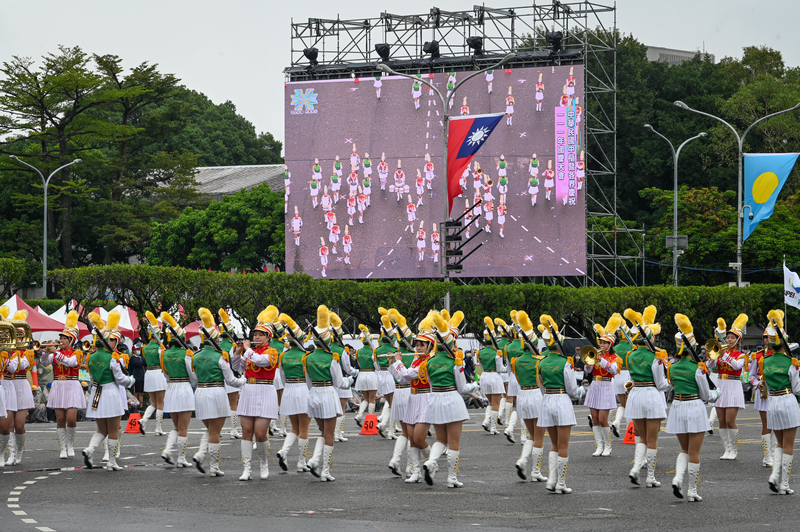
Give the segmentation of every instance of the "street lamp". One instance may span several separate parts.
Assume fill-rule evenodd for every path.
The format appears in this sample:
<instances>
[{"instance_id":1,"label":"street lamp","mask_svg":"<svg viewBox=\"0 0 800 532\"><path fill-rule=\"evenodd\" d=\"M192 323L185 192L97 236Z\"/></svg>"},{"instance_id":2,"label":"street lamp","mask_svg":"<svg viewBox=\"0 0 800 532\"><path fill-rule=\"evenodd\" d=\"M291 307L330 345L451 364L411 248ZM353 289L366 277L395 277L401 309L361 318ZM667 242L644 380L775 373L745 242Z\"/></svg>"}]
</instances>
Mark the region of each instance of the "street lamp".
<instances>
[{"instance_id":1,"label":"street lamp","mask_svg":"<svg viewBox=\"0 0 800 532\"><path fill-rule=\"evenodd\" d=\"M438 89L431 83L424 79L418 78L412 75L398 72L394 70L385 63L377 63L376 68L385 74L405 77L422 83L427 86L436 93L442 103L443 115L443 142L444 146L443 157L444 161L443 163L445 182L447 186L448 131L449 117L447 104L447 100ZM517 53L509 53L501 60L496 64L474 72L456 84L453 89L449 94L450 98L455 98L455 93L465 82L474 77L489 70L494 70L509 62L516 58ZM444 260L440 261L440 266L445 282L449 282L449 271L447 268L447 262L446 253L447 247L446 230L440 232L441 243L441 247L445 252ZM449 220L449 208L448 193L444 194L444 221ZM449 288L445 298L445 308L450 311L449 298Z\"/></svg>"},{"instance_id":2,"label":"street lamp","mask_svg":"<svg viewBox=\"0 0 800 532\"><path fill-rule=\"evenodd\" d=\"M82 159L76 159L56 169L45 179L42 173L35 167L21 160L16 155L11 155L10 158L33 169L42 179L44 190L44 208L43 247L43 292L45 299L47 296L47 254L48 232L47 228L48 210L48 199L47 192L50 179L61 170L76 163L80 163Z\"/></svg>"},{"instance_id":3,"label":"street lamp","mask_svg":"<svg viewBox=\"0 0 800 532\"><path fill-rule=\"evenodd\" d=\"M644 127L665 140L669 145L672 151L673 156L674 174L674 205L673 228L673 282L674 286L678 286L678 270L677 266L678 250L678 163L680 152L685 145L694 140L707 136L707 133L702 132L695 136L688 139L681 144L676 151L671 141L657 131L649 124L645 124Z\"/></svg>"},{"instance_id":4,"label":"street lamp","mask_svg":"<svg viewBox=\"0 0 800 532\"><path fill-rule=\"evenodd\" d=\"M737 274L737 286L742 286L742 227L743 209L742 205L743 183L743 144L747 135L752 128L759 123L769 118L788 112L800 109L800 103L791 108L776 112L763 117L757 120L750 125L741 136L733 126L721 118L692 108L683 102L679 100L674 102L677 107L714 119L722 123L732 131L738 142L738 175L737 198L737 260L736 264Z\"/></svg>"}]
</instances>

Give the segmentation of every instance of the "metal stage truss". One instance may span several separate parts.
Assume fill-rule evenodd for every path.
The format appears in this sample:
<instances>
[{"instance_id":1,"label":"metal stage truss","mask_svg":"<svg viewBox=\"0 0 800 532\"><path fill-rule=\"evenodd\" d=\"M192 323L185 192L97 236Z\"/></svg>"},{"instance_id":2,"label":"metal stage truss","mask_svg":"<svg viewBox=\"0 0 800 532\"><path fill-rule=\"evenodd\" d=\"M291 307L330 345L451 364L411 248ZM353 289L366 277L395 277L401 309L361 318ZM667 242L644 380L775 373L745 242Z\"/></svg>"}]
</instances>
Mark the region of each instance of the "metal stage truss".
<instances>
[{"instance_id":1,"label":"metal stage truss","mask_svg":"<svg viewBox=\"0 0 800 532\"><path fill-rule=\"evenodd\" d=\"M586 209L588 270L586 276L493 278L453 278L465 283L541 282L571 286L624 286L644 284L644 228L629 228L617 215L617 145L616 6L592 2L554 2L498 9L476 4L471 11L444 11L434 7L426 14L400 15L384 12L379 18L332 20L311 18L302 23L291 21L291 65L284 70L287 81L373 76L380 73L376 65L382 60L398 72L413 74L476 70L487 67L511 52L518 54L506 67L517 68L557 65L584 64L586 76L585 98L587 153ZM433 59L423 50L427 42L438 41L440 57ZM377 44L388 44L388 57L382 58L375 49ZM552 33L561 34L561 50L554 51ZM477 53L474 37L481 37L481 51ZM304 52L316 48L313 62Z\"/></svg>"}]
</instances>

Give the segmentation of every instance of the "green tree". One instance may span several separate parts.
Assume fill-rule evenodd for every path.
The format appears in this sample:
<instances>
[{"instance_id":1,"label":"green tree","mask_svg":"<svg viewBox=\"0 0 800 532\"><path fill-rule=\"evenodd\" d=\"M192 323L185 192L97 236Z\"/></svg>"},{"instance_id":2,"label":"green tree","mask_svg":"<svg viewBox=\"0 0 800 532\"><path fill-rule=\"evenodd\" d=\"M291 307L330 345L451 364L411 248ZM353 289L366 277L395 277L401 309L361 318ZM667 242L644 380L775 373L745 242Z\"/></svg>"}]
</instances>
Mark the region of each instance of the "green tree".
<instances>
[{"instance_id":1,"label":"green tree","mask_svg":"<svg viewBox=\"0 0 800 532\"><path fill-rule=\"evenodd\" d=\"M266 183L249 190L243 190L231 196L226 196L219 202L213 202L203 212L189 207L174 221L153 225L151 244L145 251L148 263L157 266L179 266L194 268L219 270L240 269L260 271L265 262L275 264L283 270L284 256L284 226L283 199L281 195L270 190Z\"/></svg>"}]
</instances>

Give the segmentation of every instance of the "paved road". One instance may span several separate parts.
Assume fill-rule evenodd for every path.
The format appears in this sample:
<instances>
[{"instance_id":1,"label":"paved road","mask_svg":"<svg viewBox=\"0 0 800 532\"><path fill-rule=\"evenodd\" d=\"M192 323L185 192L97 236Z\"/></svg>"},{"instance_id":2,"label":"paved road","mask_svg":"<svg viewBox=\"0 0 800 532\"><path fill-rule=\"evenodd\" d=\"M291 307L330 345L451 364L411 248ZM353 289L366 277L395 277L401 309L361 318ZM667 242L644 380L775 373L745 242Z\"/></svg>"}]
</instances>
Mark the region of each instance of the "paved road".
<instances>
[{"instance_id":1,"label":"paved road","mask_svg":"<svg viewBox=\"0 0 800 532\"><path fill-rule=\"evenodd\" d=\"M464 489L446 489L442 473L432 488L424 484L406 485L386 468L394 444L377 436L351 435L349 443L337 443L334 458L335 483L322 483L308 474L280 473L276 462L271 463L271 477L266 481L240 482L239 441L224 440L222 465L225 478L204 478L196 470L167 467L159 457L164 437L124 435L121 463L127 466L122 473L83 469L80 458L59 461L54 424L31 424L23 465L0 469L0 489L8 501L0 510L0 530L6 532L45 530L69 531L224 530L370 530L497 530L504 529L577 530L722 529L736 523L738 529L781 530L796 529L796 522L785 509L797 506L793 497L773 495L767 485L768 470L761 468L760 421L750 405L740 416L740 458L736 461L718 461L723 449L717 435L708 437L702 451L701 490L704 502L691 504L674 498L669 487L678 447L676 438L661 434L657 476L664 485L657 489L634 488L627 478L634 447L616 442L610 458L590 458L594 445L584 406L576 409L579 425L573 429L568 484L574 491L569 495L548 494L543 485L521 482L513 471L521 446L508 443L503 436L491 436L480 429L481 413L471 409L471 420L465 423L460 468ZM77 437L79 447L87 442L94 425L80 422ZM197 446L201 425L193 420L189 442ZM349 413L346 428L355 433L355 425ZM283 440L274 439L272 456Z\"/></svg>"},{"instance_id":2,"label":"paved road","mask_svg":"<svg viewBox=\"0 0 800 532\"><path fill-rule=\"evenodd\" d=\"M350 80L287 85L287 106L295 89L313 89L319 95L314 114L286 115L286 161L293 175L286 232L286 269L320 277L319 237L329 238L321 207L313 208L308 188L315 157L320 159L323 185L329 185L334 156L340 155L345 179L350 171L350 156L354 142L360 157L369 151L373 166L371 206L366 209L363 226L356 215L350 231L353 240L352 265L345 264L340 240L337 255L329 255L328 278L399 278L440 276L430 248L431 225L444 219L444 194L442 126L443 111L440 100L426 88L422 92L419 109L415 109L411 94L411 81L404 78L384 78L380 101L376 97L372 77L356 83ZM497 163L502 153L508 163L508 209L504 239L499 236L496 212L492 232L482 234L472 242L486 244L465 262L465 276L507 276L574 275L585 272L585 188L579 193L576 207L557 203L554 191L551 202L545 199L543 173L550 159L555 164L554 114L569 67L496 71L491 95L482 74L460 87L449 115L458 117L463 96L467 96L471 115L504 112L508 87L512 85L516 102L512 126L504 118L475 158L494 182L495 209L499 203ZM414 203L418 202L415 187L416 170L425 168L424 154L429 153L436 168L432 198L427 191L416 213L415 233L421 220L425 221L426 241L425 259L419 263L415 234L407 230L407 194L400 200L388 190L400 159ZM532 208L527 185L529 160L535 151L540 161L540 185L537 205ZM304 222L300 246L296 248L289 222L296 205ZM542 112L535 111L534 88L540 69L547 89ZM384 151L389 168L387 190L381 191L376 168ZM472 177L468 178L465 196L454 201L453 219L463 213L466 198L473 201ZM345 198L334 208L342 233L349 218ZM446 92L447 74L436 74L432 82ZM575 73L581 93L584 79L581 70ZM346 195L349 187L344 183L341 191ZM458 73L459 80L468 74Z\"/></svg>"}]
</instances>

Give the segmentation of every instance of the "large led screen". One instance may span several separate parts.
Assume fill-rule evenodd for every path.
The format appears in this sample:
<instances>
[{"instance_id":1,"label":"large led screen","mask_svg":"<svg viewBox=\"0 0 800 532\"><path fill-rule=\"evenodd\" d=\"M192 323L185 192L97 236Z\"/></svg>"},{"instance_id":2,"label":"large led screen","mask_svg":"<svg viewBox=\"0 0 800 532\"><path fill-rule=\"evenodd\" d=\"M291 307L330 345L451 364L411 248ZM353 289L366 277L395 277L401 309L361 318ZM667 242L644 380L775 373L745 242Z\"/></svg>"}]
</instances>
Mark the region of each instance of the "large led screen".
<instances>
[{"instance_id":1,"label":"large led screen","mask_svg":"<svg viewBox=\"0 0 800 532\"><path fill-rule=\"evenodd\" d=\"M476 76L457 89L444 108L438 96L424 85L401 76L287 83L285 92L286 216L286 270L319 277L356 279L439 277L443 251L439 245L446 200L446 180L444 174L443 113L453 116L506 113L462 177L463 193L454 202L451 218L456 219L479 196L485 203L462 221L470 224L469 237L480 227L484 230L464 250L469 251L478 241L485 244L464 262L462 276L533 276L584 275L586 267L585 204L584 70L582 66L498 70ZM422 75L445 95L467 72Z\"/></svg>"}]
</instances>

